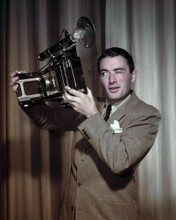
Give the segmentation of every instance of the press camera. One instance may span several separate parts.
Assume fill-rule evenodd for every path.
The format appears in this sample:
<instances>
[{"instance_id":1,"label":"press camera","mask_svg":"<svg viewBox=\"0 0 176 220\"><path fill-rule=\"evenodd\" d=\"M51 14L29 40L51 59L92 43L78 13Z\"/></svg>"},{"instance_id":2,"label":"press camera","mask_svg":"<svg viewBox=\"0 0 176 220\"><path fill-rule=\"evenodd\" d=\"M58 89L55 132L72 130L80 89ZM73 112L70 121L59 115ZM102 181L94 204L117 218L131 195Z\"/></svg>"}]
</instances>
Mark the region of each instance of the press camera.
<instances>
[{"instance_id":1,"label":"press camera","mask_svg":"<svg viewBox=\"0 0 176 220\"><path fill-rule=\"evenodd\" d=\"M17 94L18 101L20 106L24 108L35 104L42 103L48 101L58 101L63 107L68 105L62 100L62 95L65 91L65 85L82 92L86 93L87 91L82 68L81 61L80 57L77 56L76 45L78 43L80 43L87 48L91 47L94 41L95 37L95 29L93 24L88 18L84 17L80 17L77 23L77 27L75 31L70 35L65 30L65 37L58 41L56 44L42 52L43 53L38 54L38 60L42 61L48 58L50 59L47 65L37 72L18 73L19 80L16 82L19 86Z\"/></svg>"}]
</instances>

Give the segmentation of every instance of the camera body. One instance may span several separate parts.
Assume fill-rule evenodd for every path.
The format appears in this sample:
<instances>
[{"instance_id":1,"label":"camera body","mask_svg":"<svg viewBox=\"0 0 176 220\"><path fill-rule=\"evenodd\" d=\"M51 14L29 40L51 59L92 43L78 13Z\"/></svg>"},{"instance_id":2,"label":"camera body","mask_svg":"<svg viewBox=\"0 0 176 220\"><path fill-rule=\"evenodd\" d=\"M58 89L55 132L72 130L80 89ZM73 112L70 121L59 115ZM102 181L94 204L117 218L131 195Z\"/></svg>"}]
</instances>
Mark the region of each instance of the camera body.
<instances>
[{"instance_id":1,"label":"camera body","mask_svg":"<svg viewBox=\"0 0 176 220\"><path fill-rule=\"evenodd\" d=\"M86 17L80 17L78 20L76 29L73 33L69 35L67 31L63 30L65 33L65 37L61 39L55 44L49 48L38 54L38 58L41 62L48 58L50 59L47 65L37 72L23 73L18 73L19 80L16 82L19 86L17 94L18 101L21 107L25 108L31 105L37 104L49 101L58 101L63 107L68 106L62 98L62 95L65 91L65 86L68 86L74 89L82 92L87 94L87 91L82 68L80 57L77 56L76 47L76 43L81 43L84 47L89 48L93 45L95 38L95 28L92 22Z\"/></svg>"},{"instance_id":2,"label":"camera body","mask_svg":"<svg viewBox=\"0 0 176 220\"><path fill-rule=\"evenodd\" d=\"M87 91L83 73L80 57L77 56L76 50L75 46L68 51L63 52L57 56L52 58L50 62L49 66L42 70L37 72L25 73L18 73L19 80L16 82L19 86L17 94L18 101L20 106L24 108L32 105L41 103L49 101L58 101L63 107L68 105L62 100L62 95L65 91L65 86L68 86L76 90L86 93Z\"/></svg>"}]
</instances>

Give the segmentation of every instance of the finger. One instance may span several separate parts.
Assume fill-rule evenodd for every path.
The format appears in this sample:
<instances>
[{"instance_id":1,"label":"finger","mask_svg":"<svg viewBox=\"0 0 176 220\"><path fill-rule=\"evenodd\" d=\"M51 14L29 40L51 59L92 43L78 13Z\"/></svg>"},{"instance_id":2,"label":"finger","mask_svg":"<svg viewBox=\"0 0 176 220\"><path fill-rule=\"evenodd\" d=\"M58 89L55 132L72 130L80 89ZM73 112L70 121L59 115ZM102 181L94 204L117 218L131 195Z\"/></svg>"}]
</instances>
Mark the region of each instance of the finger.
<instances>
[{"instance_id":1,"label":"finger","mask_svg":"<svg viewBox=\"0 0 176 220\"><path fill-rule=\"evenodd\" d=\"M12 78L17 75L18 71L18 70L15 71L10 73L10 77Z\"/></svg>"},{"instance_id":2,"label":"finger","mask_svg":"<svg viewBox=\"0 0 176 220\"><path fill-rule=\"evenodd\" d=\"M75 96L74 98L71 94L70 96L66 91L62 96L62 97L64 101L64 103L65 103L69 104L76 112L77 107L75 106L77 106L77 102L75 100Z\"/></svg>"},{"instance_id":3,"label":"finger","mask_svg":"<svg viewBox=\"0 0 176 220\"><path fill-rule=\"evenodd\" d=\"M89 98L89 100L94 100L94 98L92 92L88 87L87 89L87 95Z\"/></svg>"},{"instance_id":4,"label":"finger","mask_svg":"<svg viewBox=\"0 0 176 220\"><path fill-rule=\"evenodd\" d=\"M87 94L89 97L93 97L92 92L87 86Z\"/></svg>"},{"instance_id":5,"label":"finger","mask_svg":"<svg viewBox=\"0 0 176 220\"><path fill-rule=\"evenodd\" d=\"M14 85L19 78L20 77L16 76L9 79L9 84L11 87L14 86Z\"/></svg>"},{"instance_id":6,"label":"finger","mask_svg":"<svg viewBox=\"0 0 176 220\"><path fill-rule=\"evenodd\" d=\"M67 92L65 92L62 96L62 98L65 100L63 101L69 102L74 100L72 98L74 97L71 95Z\"/></svg>"},{"instance_id":7,"label":"finger","mask_svg":"<svg viewBox=\"0 0 176 220\"><path fill-rule=\"evenodd\" d=\"M65 98L67 102L72 103L74 103L78 101L79 99L79 97L74 96L69 93L66 92L65 94Z\"/></svg>"},{"instance_id":8,"label":"finger","mask_svg":"<svg viewBox=\"0 0 176 220\"><path fill-rule=\"evenodd\" d=\"M18 86L20 85L16 84L13 86L13 92L17 92Z\"/></svg>"},{"instance_id":9,"label":"finger","mask_svg":"<svg viewBox=\"0 0 176 220\"><path fill-rule=\"evenodd\" d=\"M67 92L73 96L79 97L82 96L83 93L74 89L71 88L67 86L65 88L66 92Z\"/></svg>"},{"instance_id":10,"label":"finger","mask_svg":"<svg viewBox=\"0 0 176 220\"><path fill-rule=\"evenodd\" d=\"M66 95L65 97L66 93L66 92L62 94L62 99L66 102L67 102Z\"/></svg>"},{"instance_id":11,"label":"finger","mask_svg":"<svg viewBox=\"0 0 176 220\"><path fill-rule=\"evenodd\" d=\"M9 74L10 75L9 80L9 85L12 86L13 86L16 81L17 81L19 77L17 75L18 70L15 71Z\"/></svg>"}]
</instances>

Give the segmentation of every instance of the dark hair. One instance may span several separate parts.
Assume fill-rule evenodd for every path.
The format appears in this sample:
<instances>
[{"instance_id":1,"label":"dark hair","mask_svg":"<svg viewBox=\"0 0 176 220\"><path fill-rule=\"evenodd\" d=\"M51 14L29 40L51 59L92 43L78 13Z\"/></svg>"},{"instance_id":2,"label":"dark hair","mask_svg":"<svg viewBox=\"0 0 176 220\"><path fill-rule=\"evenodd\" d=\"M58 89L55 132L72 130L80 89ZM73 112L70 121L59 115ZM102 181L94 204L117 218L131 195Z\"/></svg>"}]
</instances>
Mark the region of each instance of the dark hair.
<instances>
[{"instance_id":1,"label":"dark hair","mask_svg":"<svg viewBox=\"0 0 176 220\"><path fill-rule=\"evenodd\" d=\"M111 57L112 59L112 57L121 56L125 58L129 67L130 73L132 73L133 72L135 68L133 59L131 55L125 50L121 48L116 47L112 47L112 48L105 49L102 54L99 58L97 62L98 71L100 72L100 64L101 60L107 57Z\"/></svg>"}]
</instances>

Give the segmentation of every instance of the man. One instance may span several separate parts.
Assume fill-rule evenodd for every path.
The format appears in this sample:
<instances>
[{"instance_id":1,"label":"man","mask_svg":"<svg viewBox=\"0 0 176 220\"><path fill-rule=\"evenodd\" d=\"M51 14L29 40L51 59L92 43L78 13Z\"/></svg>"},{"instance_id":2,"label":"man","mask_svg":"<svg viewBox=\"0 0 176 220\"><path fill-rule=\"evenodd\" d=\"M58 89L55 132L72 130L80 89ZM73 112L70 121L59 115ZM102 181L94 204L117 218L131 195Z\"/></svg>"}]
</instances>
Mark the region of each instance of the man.
<instances>
[{"instance_id":1,"label":"man","mask_svg":"<svg viewBox=\"0 0 176 220\"><path fill-rule=\"evenodd\" d=\"M159 127L160 115L156 109L140 100L131 89L131 84L136 81L137 75L131 55L126 51L120 48L111 48L105 50L98 60L98 68L100 80L103 87L106 99L104 100L95 100L91 92L88 88L88 95L67 87L62 99L73 107L69 109L59 108L55 110L45 105L34 106L24 110L34 121L41 128L61 131L66 130L75 130L75 134L73 142L72 159L69 178L66 186L60 219L100 220L131 219L138 219L138 200L136 183L134 175L136 167L149 151L153 144ZM11 74L11 85L16 92L17 88L15 83L18 78L15 72ZM107 114L107 109L112 109L109 112L109 120Z\"/></svg>"}]
</instances>

